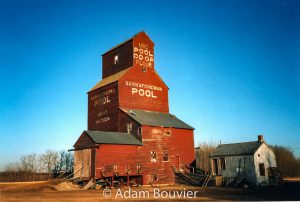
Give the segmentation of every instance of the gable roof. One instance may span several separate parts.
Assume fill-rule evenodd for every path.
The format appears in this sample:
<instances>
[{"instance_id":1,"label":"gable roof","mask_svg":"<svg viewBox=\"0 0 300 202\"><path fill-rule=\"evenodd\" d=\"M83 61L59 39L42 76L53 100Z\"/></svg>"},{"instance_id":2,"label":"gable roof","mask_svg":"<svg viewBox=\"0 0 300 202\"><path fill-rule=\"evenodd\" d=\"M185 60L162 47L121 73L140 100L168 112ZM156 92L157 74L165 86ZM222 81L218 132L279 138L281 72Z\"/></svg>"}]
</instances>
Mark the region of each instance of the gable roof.
<instances>
[{"instance_id":1,"label":"gable roof","mask_svg":"<svg viewBox=\"0 0 300 202\"><path fill-rule=\"evenodd\" d=\"M175 116L171 114L151 111L132 109L125 109L121 108L121 110L127 114L129 116L140 124L142 125L155 126L169 127L194 130L194 128L179 119Z\"/></svg>"},{"instance_id":2,"label":"gable roof","mask_svg":"<svg viewBox=\"0 0 300 202\"><path fill-rule=\"evenodd\" d=\"M97 89L110 84L119 80L122 76L126 74L126 72L130 69L128 68L124 70L110 76L105 78L98 82L95 86L91 88L88 92L89 93Z\"/></svg>"},{"instance_id":3,"label":"gable roof","mask_svg":"<svg viewBox=\"0 0 300 202\"><path fill-rule=\"evenodd\" d=\"M115 49L128 42L132 40L137 37L137 36L141 34L145 34L154 45L154 43L153 42L147 34L143 31L142 31L140 32L139 32L132 37L125 41L115 46L114 46L104 53L103 52L102 56Z\"/></svg>"},{"instance_id":4,"label":"gable roof","mask_svg":"<svg viewBox=\"0 0 300 202\"><path fill-rule=\"evenodd\" d=\"M87 131L83 131L97 144L111 144L130 145L142 145L142 143L132 135L127 133L115 132L97 131L85 130Z\"/></svg>"},{"instance_id":5,"label":"gable roof","mask_svg":"<svg viewBox=\"0 0 300 202\"><path fill-rule=\"evenodd\" d=\"M246 155L253 155L257 150L264 142L254 141L252 142L235 143L229 144L222 144L218 145L215 151L210 155L208 156L213 157L229 156Z\"/></svg>"}]
</instances>

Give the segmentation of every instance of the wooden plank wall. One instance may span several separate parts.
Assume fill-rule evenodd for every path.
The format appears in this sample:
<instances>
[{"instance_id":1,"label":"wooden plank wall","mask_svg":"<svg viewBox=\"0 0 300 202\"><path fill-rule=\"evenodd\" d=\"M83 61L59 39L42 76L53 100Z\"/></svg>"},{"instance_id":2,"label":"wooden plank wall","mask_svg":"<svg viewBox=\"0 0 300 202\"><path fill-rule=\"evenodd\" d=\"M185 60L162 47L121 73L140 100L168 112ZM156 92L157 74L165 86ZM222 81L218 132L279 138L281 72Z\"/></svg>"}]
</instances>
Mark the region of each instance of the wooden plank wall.
<instances>
[{"instance_id":1,"label":"wooden plank wall","mask_svg":"<svg viewBox=\"0 0 300 202\"><path fill-rule=\"evenodd\" d=\"M118 131L118 118L119 112L118 108L119 104L118 93L118 83L113 83L108 85L89 93L88 96L88 129L98 131Z\"/></svg>"},{"instance_id":2,"label":"wooden plank wall","mask_svg":"<svg viewBox=\"0 0 300 202\"><path fill-rule=\"evenodd\" d=\"M133 44L132 40L131 40L119 47L107 53L102 56L102 77L103 79L116 73L132 66L133 64ZM114 65L114 56L115 56L118 55L118 63Z\"/></svg>"},{"instance_id":3,"label":"wooden plank wall","mask_svg":"<svg viewBox=\"0 0 300 202\"><path fill-rule=\"evenodd\" d=\"M174 175L170 166L178 166L176 162L179 156L181 166L182 165L189 164L194 160L193 135L193 131L189 130L169 128L142 126L143 136L143 146L117 145L101 145L99 149L96 149L96 177L101 177L100 169L110 175L112 175L114 165L116 165L119 172L124 174L126 169L129 167L131 171L131 174L137 174L137 165L141 165L143 177L143 184L147 184L151 183L156 184L174 183ZM156 151L157 157L157 162L151 162L151 151ZM163 161L163 151L167 151L169 155L169 161ZM157 175L158 180L152 180L153 175ZM164 134L167 130L169 131L168 135Z\"/></svg>"},{"instance_id":4,"label":"wooden plank wall","mask_svg":"<svg viewBox=\"0 0 300 202\"><path fill-rule=\"evenodd\" d=\"M74 153L74 178L81 177L91 177L91 149L84 149L82 150L76 150Z\"/></svg>"},{"instance_id":5,"label":"wooden plank wall","mask_svg":"<svg viewBox=\"0 0 300 202\"><path fill-rule=\"evenodd\" d=\"M120 106L125 108L142 109L152 111L167 112L169 111L168 98L168 88L165 84L155 72L151 70L144 72L138 67L134 67L129 70L119 81L119 92Z\"/></svg>"}]
</instances>

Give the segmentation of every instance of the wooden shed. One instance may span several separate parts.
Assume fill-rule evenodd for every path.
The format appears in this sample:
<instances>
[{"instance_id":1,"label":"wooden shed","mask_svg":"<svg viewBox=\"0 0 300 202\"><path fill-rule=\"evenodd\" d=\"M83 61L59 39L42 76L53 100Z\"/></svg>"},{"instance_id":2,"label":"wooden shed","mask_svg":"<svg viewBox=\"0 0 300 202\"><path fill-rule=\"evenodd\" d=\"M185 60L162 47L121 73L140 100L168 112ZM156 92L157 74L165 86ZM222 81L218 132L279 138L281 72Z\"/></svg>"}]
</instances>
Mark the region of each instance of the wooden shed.
<instances>
[{"instance_id":1,"label":"wooden shed","mask_svg":"<svg viewBox=\"0 0 300 202\"><path fill-rule=\"evenodd\" d=\"M216 176L222 176L223 180L223 184L228 184L234 181L243 180L249 185L254 186L259 186L272 185L278 183L275 178L274 173L275 168L276 170L276 160L275 155L271 148L265 142L262 135L258 135L258 141L238 143L228 144L220 144L216 149L210 156L212 170L212 174Z\"/></svg>"},{"instance_id":2,"label":"wooden shed","mask_svg":"<svg viewBox=\"0 0 300 202\"><path fill-rule=\"evenodd\" d=\"M114 47L102 55L102 79L88 91L88 129L83 132L74 145L75 155L75 177L88 177L96 179L108 179L112 182L116 179L122 178L140 184L174 184L175 178L171 166L179 167L191 163L194 159L194 149L193 128L173 115L169 113L168 94L168 88L154 68L154 44L145 32L141 32L128 40Z\"/></svg>"}]
</instances>

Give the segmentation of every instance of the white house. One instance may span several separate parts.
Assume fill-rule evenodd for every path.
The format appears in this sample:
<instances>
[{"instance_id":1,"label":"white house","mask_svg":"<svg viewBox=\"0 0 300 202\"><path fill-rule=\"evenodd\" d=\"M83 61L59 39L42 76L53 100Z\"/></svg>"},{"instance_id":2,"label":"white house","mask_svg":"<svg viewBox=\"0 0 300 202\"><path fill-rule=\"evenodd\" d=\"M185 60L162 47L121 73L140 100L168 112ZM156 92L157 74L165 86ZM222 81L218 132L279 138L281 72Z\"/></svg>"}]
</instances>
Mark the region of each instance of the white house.
<instances>
[{"instance_id":1,"label":"white house","mask_svg":"<svg viewBox=\"0 0 300 202\"><path fill-rule=\"evenodd\" d=\"M277 179L276 170L276 160L274 152L270 148L263 139L262 135L258 135L258 141L238 143L228 144L220 144L216 149L210 156L211 165L212 169L212 174L218 176L222 176L223 180L232 181L236 180L238 177L246 181L247 184L253 186L263 186L271 184L278 183Z\"/></svg>"}]
</instances>

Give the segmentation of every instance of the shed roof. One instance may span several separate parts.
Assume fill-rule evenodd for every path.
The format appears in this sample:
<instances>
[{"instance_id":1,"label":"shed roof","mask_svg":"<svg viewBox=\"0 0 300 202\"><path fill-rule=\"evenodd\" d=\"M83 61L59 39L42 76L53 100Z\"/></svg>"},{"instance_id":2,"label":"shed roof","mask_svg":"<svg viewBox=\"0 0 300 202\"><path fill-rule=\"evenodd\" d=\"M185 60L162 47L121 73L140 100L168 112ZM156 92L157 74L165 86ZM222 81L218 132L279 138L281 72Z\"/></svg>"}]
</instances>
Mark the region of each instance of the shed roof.
<instances>
[{"instance_id":1,"label":"shed roof","mask_svg":"<svg viewBox=\"0 0 300 202\"><path fill-rule=\"evenodd\" d=\"M235 143L229 144L222 144L218 145L215 151L209 156L212 157L228 156L247 155L253 155L257 150L263 143L264 142L254 141L252 142Z\"/></svg>"},{"instance_id":2,"label":"shed roof","mask_svg":"<svg viewBox=\"0 0 300 202\"><path fill-rule=\"evenodd\" d=\"M119 80L129 69L129 68L126 69L110 76L105 78L100 81L93 87L88 91L88 93L93 91L97 89L110 84Z\"/></svg>"},{"instance_id":3,"label":"shed roof","mask_svg":"<svg viewBox=\"0 0 300 202\"><path fill-rule=\"evenodd\" d=\"M127 133L115 132L97 131L86 130L85 133L90 136L93 141L97 144L111 144L130 145L142 145L142 143L132 135Z\"/></svg>"},{"instance_id":4,"label":"shed roof","mask_svg":"<svg viewBox=\"0 0 300 202\"><path fill-rule=\"evenodd\" d=\"M151 111L132 109L125 109L121 108L122 112L123 111L129 116L136 121L142 125L156 126L177 128L188 129L193 130L194 128L179 119L175 116L171 114Z\"/></svg>"}]
</instances>

